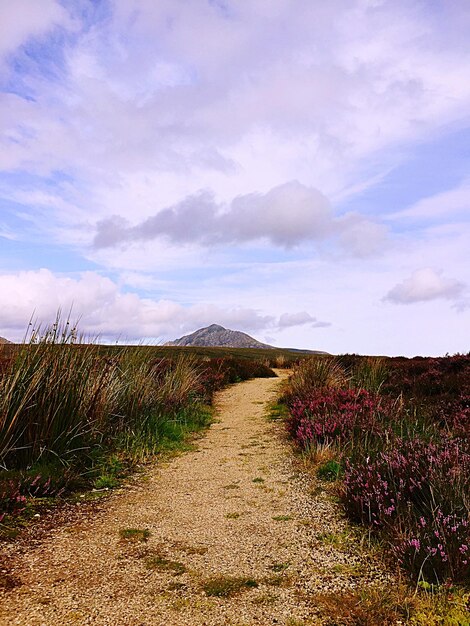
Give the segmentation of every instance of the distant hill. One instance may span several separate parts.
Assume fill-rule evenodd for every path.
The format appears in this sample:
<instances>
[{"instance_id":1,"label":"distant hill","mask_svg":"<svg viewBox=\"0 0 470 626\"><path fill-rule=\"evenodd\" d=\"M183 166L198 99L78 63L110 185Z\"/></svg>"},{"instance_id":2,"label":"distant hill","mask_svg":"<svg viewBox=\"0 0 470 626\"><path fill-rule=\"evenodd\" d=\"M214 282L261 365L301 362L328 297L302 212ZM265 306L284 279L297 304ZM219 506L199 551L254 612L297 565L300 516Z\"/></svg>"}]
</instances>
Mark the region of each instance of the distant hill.
<instances>
[{"instance_id":1,"label":"distant hill","mask_svg":"<svg viewBox=\"0 0 470 626\"><path fill-rule=\"evenodd\" d=\"M209 326L198 330L193 333L166 343L165 346L192 347L216 347L239 348L269 349L276 350L281 349L274 346L260 342L244 332L227 329L217 324L213 324ZM294 352L316 354L325 354L327 353L317 351L294 349L284 348Z\"/></svg>"},{"instance_id":2,"label":"distant hill","mask_svg":"<svg viewBox=\"0 0 470 626\"><path fill-rule=\"evenodd\" d=\"M216 347L249 348L275 349L274 346L262 343L247 334L240 331L233 331L216 324L213 324L209 326L198 330L193 333L167 343L168 346Z\"/></svg>"},{"instance_id":3,"label":"distant hill","mask_svg":"<svg viewBox=\"0 0 470 626\"><path fill-rule=\"evenodd\" d=\"M4 338L0 336L0 344L10 344L11 342L5 338Z\"/></svg>"}]
</instances>

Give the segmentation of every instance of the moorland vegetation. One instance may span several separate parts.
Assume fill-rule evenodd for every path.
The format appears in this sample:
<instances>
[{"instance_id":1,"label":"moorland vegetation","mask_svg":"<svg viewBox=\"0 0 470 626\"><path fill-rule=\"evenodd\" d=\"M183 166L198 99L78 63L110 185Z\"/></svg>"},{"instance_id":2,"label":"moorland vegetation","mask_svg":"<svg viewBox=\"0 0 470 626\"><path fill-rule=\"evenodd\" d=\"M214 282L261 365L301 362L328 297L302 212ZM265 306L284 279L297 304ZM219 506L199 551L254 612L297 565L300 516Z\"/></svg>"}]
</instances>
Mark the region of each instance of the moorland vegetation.
<instances>
[{"instance_id":1,"label":"moorland vegetation","mask_svg":"<svg viewBox=\"0 0 470 626\"><path fill-rule=\"evenodd\" d=\"M347 355L342 357L307 359L297 366L283 399L288 408L287 429L297 445L317 468L318 474L325 479L335 481L346 513L352 521L366 526L372 535L381 539L389 555L419 586L470 584L470 354L443 358L383 359Z\"/></svg>"}]
</instances>

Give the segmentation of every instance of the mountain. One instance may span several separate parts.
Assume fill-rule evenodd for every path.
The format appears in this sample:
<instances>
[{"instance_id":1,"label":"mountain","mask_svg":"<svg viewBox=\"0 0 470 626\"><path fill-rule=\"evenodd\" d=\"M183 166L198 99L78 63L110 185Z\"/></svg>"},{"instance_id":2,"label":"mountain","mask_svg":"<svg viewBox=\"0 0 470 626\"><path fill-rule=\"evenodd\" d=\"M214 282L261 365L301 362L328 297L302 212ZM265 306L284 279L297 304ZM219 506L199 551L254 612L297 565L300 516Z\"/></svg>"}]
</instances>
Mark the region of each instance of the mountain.
<instances>
[{"instance_id":1,"label":"mountain","mask_svg":"<svg viewBox=\"0 0 470 626\"><path fill-rule=\"evenodd\" d=\"M0 337L0 344L7 344L11 343L10 341L2 337Z\"/></svg>"},{"instance_id":2,"label":"mountain","mask_svg":"<svg viewBox=\"0 0 470 626\"><path fill-rule=\"evenodd\" d=\"M198 330L193 333L167 343L164 345L171 346L187 346L210 347L256 348L269 349L276 349L275 347L267 344L263 344L247 334L239 331L230 330L216 324L213 324L209 326Z\"/></svg>"}]
</instances>

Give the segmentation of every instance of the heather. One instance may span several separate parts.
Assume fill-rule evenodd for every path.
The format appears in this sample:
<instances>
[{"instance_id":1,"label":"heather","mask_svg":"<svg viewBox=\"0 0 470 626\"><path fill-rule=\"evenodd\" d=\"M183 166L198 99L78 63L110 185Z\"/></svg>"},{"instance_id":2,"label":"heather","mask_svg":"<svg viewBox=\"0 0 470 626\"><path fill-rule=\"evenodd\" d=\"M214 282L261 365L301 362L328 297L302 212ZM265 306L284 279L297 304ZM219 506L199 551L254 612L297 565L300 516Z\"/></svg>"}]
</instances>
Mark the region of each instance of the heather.
<instances>
[{"instance_id":1,"label":"heather","mask_svg":"<svg viewBox=\"0 0 470 626\"><path fill-rule=\"evenodd\" d=\"M470 526L469 522L470 478L470 356L460 355L435 359L376 359L346 355L337 359L318 357L296 367L284 398L288 408L287 429L297 445L312 461L327 458L329 463L336 462L341 468L336 474L345 511L350 519L369 528L370 532L384 541L389 553L414 580L433 584L470 582ZM316 474L322 475L321 465Z\"/></svg>"},{"instance_id":2,"label":"heather","mask_svg":"<svg viewBox=\"0 0 470 626\"><path fill-rule=\"evenodd\" d=\"M75 490L93 487L100 489L116 486L121 478L138 464L147 461L164 450L177 449L185 444L188 434L206 426L211 421L210 404L215 391L235 381L275 375L265 363L245 358L205 358L179 352L163 357L151 346L108 348L80 337L75 326L58 318L55 324L45 329L33 329L22 346L6 349L0 360L0 520L22 513L28 499L52 499Z\"/></svg>"}]
</instances>

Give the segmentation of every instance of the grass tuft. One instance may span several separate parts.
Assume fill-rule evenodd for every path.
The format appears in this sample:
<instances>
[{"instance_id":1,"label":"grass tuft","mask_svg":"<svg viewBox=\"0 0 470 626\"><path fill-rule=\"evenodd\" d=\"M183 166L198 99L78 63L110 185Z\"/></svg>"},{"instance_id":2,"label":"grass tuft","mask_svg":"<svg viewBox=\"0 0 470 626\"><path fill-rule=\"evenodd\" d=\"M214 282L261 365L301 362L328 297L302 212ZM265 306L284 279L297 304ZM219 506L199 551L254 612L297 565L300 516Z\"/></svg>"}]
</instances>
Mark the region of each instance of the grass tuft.
<instances>
[{"instance_id":1,"label":"grass tuft","mask_svg":"<svg viewBox=\"0 0 470 626\"><path fill-rule=\"evenodd\" d=\"M202 584L202 588L207 596L220 597L228 597L250 589L257 588L259 583L254 579L249 577L239 577L220 575L208 579Z\"/></svg>"},{"instance_id":2,"label":"grass tuft","mask_svg":"<svg viewBox=\"0 0 470 626\"><path fill-rule=\"evenodd\" d=\"M289 563L285 563L283 562L281 563L273 563L273 564L270 568L272 571L277 572L282 572L288 568L289 567Z\"/></svg>"},{"instance_id":3,"label":"grass tuft","mask_svg":"<svg viewBox=\"0 0 470 626\"><path fill-rule=\"evenodd\" d=\"M119 534L122 541L133 543L143 542L147 542L149 538L151 533L148 529L143 529L128 528L119 530Z\"/></svg>"},{"instance_id":4,"label":"grass tuft","mask_svg":"<svg viewBox=\"0 0 470 626\"><path fill-rule=\"evenodd\" d=\"M151 555L146 557L145 564L148 569L152 569L162 571L167 571L171 572L175 575L180 575L186 572L187 570L184 564L180 562L164 558L159 555Z\"/></svg>"},{"instance_id":5,"label":"grass tuft","mask_svg":"<svg viewBox=\"0 0 470 626\"><path fill-rule=\"evenodd\" d=\"M321 479L327 482L333 482L339 479L341 475L342 471L341 464L337 461L333 459L327 461L318 467L316 471L317 476Z\"/></svg>"}]
</instances>

